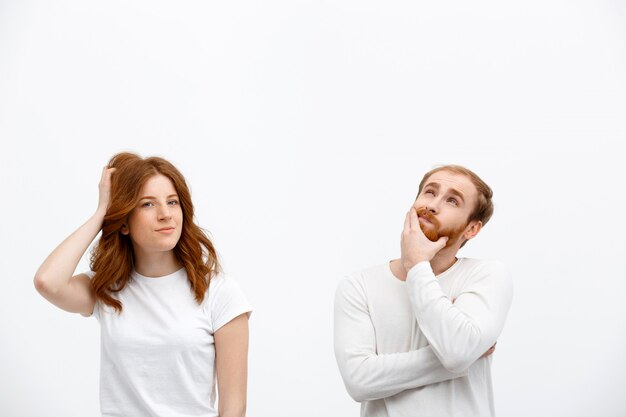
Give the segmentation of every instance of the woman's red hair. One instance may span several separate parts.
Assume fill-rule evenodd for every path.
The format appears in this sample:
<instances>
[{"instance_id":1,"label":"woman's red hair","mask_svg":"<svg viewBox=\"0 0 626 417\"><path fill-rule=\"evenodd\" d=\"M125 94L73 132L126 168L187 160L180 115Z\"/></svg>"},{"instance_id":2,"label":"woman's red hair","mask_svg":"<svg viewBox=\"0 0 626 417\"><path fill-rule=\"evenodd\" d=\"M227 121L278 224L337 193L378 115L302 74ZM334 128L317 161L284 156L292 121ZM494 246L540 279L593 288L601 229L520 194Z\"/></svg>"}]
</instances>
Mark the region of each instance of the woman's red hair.
<instances>
[{"instance_id":1,"label":"woman's red hair","mask_svg":"<svg viewBox=\"0 0 626 417\"><path fill-rule=\"evenodd\" d=\"M211 279L220 269L216 250L205 232L194 221L194 210L189 189L182 174L168 161L159 157L142 158L135 154L125 152L114 155L109 162L108 168L116 168L111 177L110 203L102 225L102 236L92 251L90 269L96 273L91 282L98 300L114 308L120 314L123 308L122 303L112 295L122 290L130 280L134 265L134 252L130 236L121 233L121 228L125 224L130 213L136 208L139 201L141 188L150 177L159 174L164 175L172 181L178 195L183 215L183 226L180 238L174 250L177 259L184 267L199 305L203 300Z\"/></svg>"}]
</instances>

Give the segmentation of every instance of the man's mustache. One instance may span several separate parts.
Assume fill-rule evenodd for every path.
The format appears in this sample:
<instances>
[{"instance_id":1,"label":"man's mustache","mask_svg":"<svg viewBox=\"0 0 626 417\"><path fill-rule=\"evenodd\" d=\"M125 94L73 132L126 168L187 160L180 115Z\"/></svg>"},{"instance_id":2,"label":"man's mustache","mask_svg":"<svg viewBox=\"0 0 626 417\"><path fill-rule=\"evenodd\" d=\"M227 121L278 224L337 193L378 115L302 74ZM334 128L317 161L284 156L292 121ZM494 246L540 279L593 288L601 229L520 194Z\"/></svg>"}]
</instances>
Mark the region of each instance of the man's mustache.
<instances>
[{"instance_id":1,"label":"man's mustache","mask_svg":"<svg viewBox=\"0 0 626 417\"><path fill-rule=\"evenodd\" d=\"M418 217L422 217L430 221L437 230L439 229L441 225L438 219L434 217L434 216L430 210L425 207L421 207L417 209L416 210Z\"/></svg>"}]
</instances>

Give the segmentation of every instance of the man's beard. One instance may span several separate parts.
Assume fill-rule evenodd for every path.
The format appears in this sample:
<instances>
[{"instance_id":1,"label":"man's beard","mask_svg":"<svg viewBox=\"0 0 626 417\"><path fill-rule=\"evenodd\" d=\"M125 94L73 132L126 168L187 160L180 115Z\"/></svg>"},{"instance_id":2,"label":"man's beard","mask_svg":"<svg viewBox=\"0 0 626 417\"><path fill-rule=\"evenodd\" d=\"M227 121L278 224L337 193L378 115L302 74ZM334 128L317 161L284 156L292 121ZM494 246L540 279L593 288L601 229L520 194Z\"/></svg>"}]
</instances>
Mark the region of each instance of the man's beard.
<instances>
[{"instance_id":1,"label":"man's beard","mask_svg":"<svg viewBox=\"0 0 626 417\"><path fill-rule=\"evenodd\" d=\"M445 247L447 247L457 242L468 224L468 222L455 229L447 227L443 227L437 218L425 207L421 207L416 209L418 217L422 217L431 222L431 225L425 225L420 222L419 224L425 236L430 240L434 242L438 240L442 237L449 237Z\"/></svg>"}]
</instances>

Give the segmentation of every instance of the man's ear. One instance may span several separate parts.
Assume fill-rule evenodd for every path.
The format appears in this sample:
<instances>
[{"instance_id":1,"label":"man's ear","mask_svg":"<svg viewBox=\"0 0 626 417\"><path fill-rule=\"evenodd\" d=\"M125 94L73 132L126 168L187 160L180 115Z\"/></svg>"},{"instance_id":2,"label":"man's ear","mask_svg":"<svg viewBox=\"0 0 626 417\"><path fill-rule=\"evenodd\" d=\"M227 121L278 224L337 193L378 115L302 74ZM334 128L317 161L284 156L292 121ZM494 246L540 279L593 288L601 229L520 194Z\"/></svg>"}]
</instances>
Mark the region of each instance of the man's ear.
<instances>
[{"instance_id":1,"label":"man's ear","mask_svg":"<svg viewBox=\"0 0 626 417\"><path fill-rule=\"evenodd\" d=\"M482 228L482 222L477 220L473 220L475 221L471 221L463 235L466 240L469 240L473 238L479 233Z\"/></svg>"}]
</instances>

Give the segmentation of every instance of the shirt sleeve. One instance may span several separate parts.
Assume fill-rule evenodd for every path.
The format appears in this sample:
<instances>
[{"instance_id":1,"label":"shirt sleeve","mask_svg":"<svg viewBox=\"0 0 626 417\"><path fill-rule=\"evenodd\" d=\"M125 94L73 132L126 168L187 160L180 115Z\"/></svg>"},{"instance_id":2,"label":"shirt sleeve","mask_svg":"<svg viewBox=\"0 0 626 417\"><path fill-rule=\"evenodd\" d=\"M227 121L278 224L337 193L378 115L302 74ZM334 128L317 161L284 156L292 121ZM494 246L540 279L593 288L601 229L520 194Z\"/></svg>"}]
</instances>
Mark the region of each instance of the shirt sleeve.
<instances>
[{"instance_id":1,"label":"shirt sleeve","mask_svg":"<svg viewBox=\"0 0 626 417\"><path fill-rule=\"evenodd\" d=\"M213 333L236 317L244 313L251 314L252 308L246 297L240 287L234 279L225 275L221 274L213 278L212 285L209 289L209 312L211 319Z\"/></svg>"},{"instance_id":2,"label":"shirt sleeve","mask_svg":"<svg viewBox=\"0 0 626 417\"><path fill-rule=\"evenodd\" d=\"M378 354L376 347L375 330L369 315L364 288L354 279L346 278L340 284L336 292L334 311L334 350L339 369L348 393L354 400L359 402L389 397L403 391L467 375L467 373L456 373L445 369L429 345L413 351L388 354Z\"/></svg>"},{"instance_id":3,"label":"shirt sleeve","mask_svg":"<svg viewBox=\"0 0 626 417\"><path fill-rule=\"evenodd\" d=\"M473 267L469 274L462 290L453 303L443 291L428 262L421 262L413 267L407 274L407 287L414 312L421 330L429 342L437 356L446 368L452 371L464 371L478 359L495 343L503 328L506 317L512 301L513 285L503 265L498 262L484 262Z\"/></svg>"}]
</instances>

